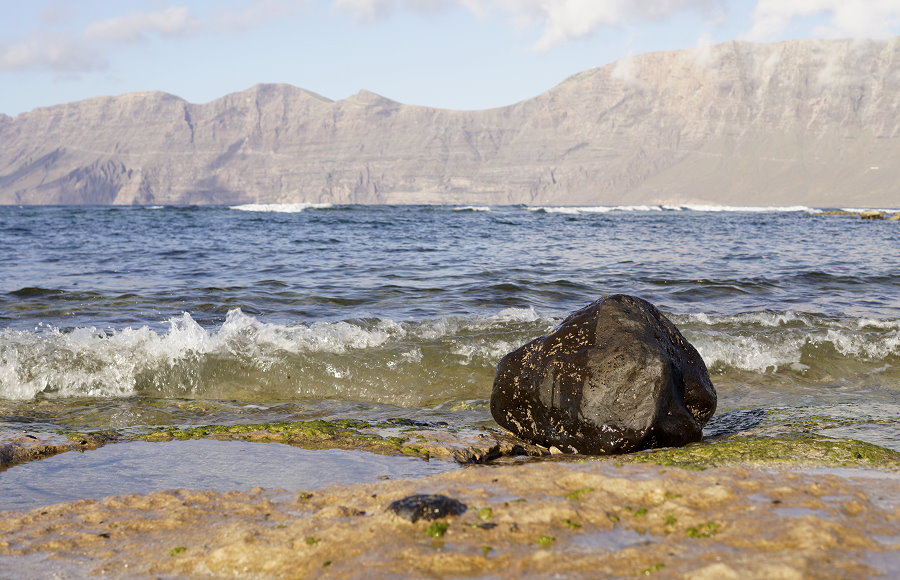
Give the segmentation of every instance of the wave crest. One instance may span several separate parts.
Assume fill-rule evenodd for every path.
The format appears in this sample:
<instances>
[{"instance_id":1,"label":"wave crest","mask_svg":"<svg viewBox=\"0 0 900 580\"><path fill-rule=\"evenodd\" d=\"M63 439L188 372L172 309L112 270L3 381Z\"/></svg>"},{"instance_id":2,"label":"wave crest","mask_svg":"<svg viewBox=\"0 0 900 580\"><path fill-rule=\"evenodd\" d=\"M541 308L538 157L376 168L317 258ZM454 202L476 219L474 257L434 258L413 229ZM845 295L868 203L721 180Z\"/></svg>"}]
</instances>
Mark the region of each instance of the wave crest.
<instances>
[{"instance_id":1,"label":"wave crest","mask_svg":"<svg viewBox=\"0 0 900 580\"><path fill-rule=\"evenodd\" d=\"M286 203L282 204L244 204L228 207L232 210L256 212L281 213L298 213L310 209L327 209L333 207L333 204L327 203Z\"/></svg>"},{"instance_id":2,"label":"wave crest","mask_svg":"<svg viewBox=\"0 0 900 580\"><path fill-rule=\"evenodd\" d=\"M427 321L407 322L379 319L289 325L265 323L239 310L231 310L220 327L206 330L187 313L170 320L166 331L158 332L147 327L102 331L92 327L65 332L50 327L39 332L0 330L0 398L29 399L39 395L113 397L140 395L216 398L289 399L298 397L343 398L398 404L420 405L437 397L481 398L504 348L528 340L540 318L530 309L506 309L492 316L450 317Z\"/></svg>"}]
</instances>

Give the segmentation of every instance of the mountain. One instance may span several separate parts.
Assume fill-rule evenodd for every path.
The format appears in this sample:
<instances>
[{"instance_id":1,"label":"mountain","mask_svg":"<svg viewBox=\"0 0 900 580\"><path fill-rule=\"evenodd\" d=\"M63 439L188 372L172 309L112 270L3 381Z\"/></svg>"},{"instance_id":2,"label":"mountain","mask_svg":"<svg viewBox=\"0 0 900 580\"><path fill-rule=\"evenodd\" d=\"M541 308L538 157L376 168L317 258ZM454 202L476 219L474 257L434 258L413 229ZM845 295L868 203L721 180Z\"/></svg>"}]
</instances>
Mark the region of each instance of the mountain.
<instances>
[{"instance_id":1,"label":"mountain","mask_svg":"<svg viewBox=\"0 0 900 580\"><path fill-rule=\"evenodd\" d=\"M591 205L661 203L699 203L739 205L900 206L900 37L884 41L804 40L770 44L731 42L706 48L639 55L575 75L538 97L505 107L479 111L454 111L402 104L364 90L340 102L288 85L263 84L204 104L192 104L168 93L150 92L91 99L0 118L0 204L184 204L268 202L530 204Z\"/></svg>"}]
</instances>

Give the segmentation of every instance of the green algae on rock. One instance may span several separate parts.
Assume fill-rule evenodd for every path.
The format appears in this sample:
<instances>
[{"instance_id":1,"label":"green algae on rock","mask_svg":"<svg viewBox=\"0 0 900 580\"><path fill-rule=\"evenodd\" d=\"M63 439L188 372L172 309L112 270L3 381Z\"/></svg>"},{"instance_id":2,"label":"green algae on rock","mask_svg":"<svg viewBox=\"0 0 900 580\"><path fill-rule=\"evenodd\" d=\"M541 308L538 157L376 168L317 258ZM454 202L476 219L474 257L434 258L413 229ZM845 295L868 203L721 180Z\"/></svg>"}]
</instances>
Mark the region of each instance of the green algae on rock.
<instances>
[{"instance_id":1,"label":"green algae on rock","mask_svg":"<svg viewBox=\"0 0 900 580\"><path fill-rule=\"evenodd\" d=\"M443 427L438 429L427 425L398 429L398 425L407 425L400 420L372 423L360 420L312 420L306 421L232 425L213 425L187 428L161 427L136 438L148 441L165 441L177 439L211 438L266 442L278 442L311 449L341 448L367 451L385 454L400 454L431 458L449 459L461 463L484 463L503 456L526 455L544 455L550 452L494 429L460 428Z\"/></svg>"},{"instance_id":2,"label":"green algae on rock","mask_svg":"<svg viewBox=\"0 0 900 580\"><path fill-rule=\"evenodd\" d=\"M64 433L51 433L35 432L31 433L11 432L0 432L0 469L35 460L42 459L65 452L74 450L83 451L98 448L118 438L116 433L108 431L100 431L85 433L78 432Z\"/></svg>"},{"instance_id":3,"label":"green algae on rock","mask_svg":"<svg viewBox=\"0 0 900 580\"><path fill-rule=\"evenodd\" d=\"M625 462L654 463L661 465L698 469L734 464L802 463L829 466L863 466L893 469L900 468L900 453L875 445L851 439L836 439L809 433L793 433L770 437L732 437L721 440L710 440L681 447L648 450L625 456L618 456L617 460Z\"/></svg>"}]
</instances>

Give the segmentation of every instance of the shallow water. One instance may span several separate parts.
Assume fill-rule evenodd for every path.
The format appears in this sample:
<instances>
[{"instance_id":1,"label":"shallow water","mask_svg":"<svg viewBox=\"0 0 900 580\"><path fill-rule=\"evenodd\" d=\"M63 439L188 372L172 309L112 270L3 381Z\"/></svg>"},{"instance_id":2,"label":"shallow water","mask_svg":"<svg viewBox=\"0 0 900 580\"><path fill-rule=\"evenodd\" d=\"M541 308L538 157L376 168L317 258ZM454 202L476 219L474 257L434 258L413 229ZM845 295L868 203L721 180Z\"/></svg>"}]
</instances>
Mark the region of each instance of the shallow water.
<instances>
[{"instance_id":1,"label":"shallow water","mask_svg":"<svg viewBox=\"0 0 900 580\"><path fill-rule=\"evenodd\" d=\"M808 208L622 208L572 208L294 205L283 206L126 208L84 207L0 207L0 401L0 423L10 429L126 429L165 424L190 425L340 417L379 419L398 416L470 424L490 422L487 404L496 363L506 353L556 325L568 313L604 295L619 292L639 295L660 307L701 352L719 393L719 413L760 410L770 418L814 415L855 436L897 449L900 391L900 226L894 222L818 216Z\"/></svg>"},{"instance_id":2,"label":"shallow water","mask_svg":"<svg viewBox=\"0 0 900 580\"><path fill-rule=\"evenodd\" d=\"M399 456L385 456L362 451L339 450L307 450L277 443L201 440L152 443L138 441L109 445L93 451L64 453L42 460L12 467L0 474L0 510L26 510L45 505L83 499L98 499L106 496L185 488L224 491L256 488L314 490L331 484L346 485L378 480L422 477L458 468L456 463Z\"/></svg>"}]
</instances>

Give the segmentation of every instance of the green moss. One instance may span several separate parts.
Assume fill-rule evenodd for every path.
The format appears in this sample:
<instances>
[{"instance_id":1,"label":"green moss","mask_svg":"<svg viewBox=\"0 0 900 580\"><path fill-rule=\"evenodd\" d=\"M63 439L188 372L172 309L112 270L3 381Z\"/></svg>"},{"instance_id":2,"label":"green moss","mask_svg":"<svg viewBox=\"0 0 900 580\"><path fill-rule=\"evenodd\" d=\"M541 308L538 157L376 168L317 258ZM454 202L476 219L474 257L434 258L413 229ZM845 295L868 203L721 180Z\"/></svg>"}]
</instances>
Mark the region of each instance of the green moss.
<instances>
[{"instance_id":1,"label":"green moss","mask_svg":"<svg viewBox=\"0 0 900 580\"><path fill-rule=\"evenodd\" d=\"M582 527L580 523L575 522L570 519L564 519L563 522L568 528L573 529L577 529Z\"/></svg>"},{"instance_id":2,"label":"green moss","mask_svg":"<svg viewBox=\"0 0 900 580\"><path fill-rule=\"evenodd\" d=\"M537 541L538 545L544 548L548 548L556 542L556 538L551 536L542 535Z\"/></svg>"},{"instance_id":3,"label":"green moss","mask_svg":"<svg viewBox=\"0 0 900 580\"><path fill-rule=\"evenodd\" d=\"M318 420L232 425L210 425L194 427L181 427L169 426L156 428L149 432L135 438L148 441L164 441L208 438L250 440L264 442L279 442L312 449L323 448L349 448L388 454L403 454L428 458L429 454L427 450L420 447L407 445L409 439L405 437L383 436L362 430L375 428L373 424L359 420Z\"/></svg>"},{"instance_id":4,"label":"green moss","mask_svg":"<svg viewBox=\"0 0 900 580\"><path fill-rule=\"evenodd\" d=\"M168 552L169 556L173 557L178 555L186 551L186 547L180 546L172 549Z\"/></svg>"},{"instance_id":5,"label":"green moss","mask_svg":"<svg viewBox=\"0 0 900 580\"><path fill-rule=\"evenodd\" d=\"M317 538L312 536L308 536L304 538L304 542L308 545L312 545L316 544L321 541L320 538Z\"/></svg>"},{"instance_id":6,"label":"green moss","mask_svg":"<svg viewBox=\"0 0 900 580\"><path fill-rule=\"evenodd\" d=\"M117 441L121 438L115 431L107 431L73 432L61 432L66 438L78 444L87 449L95 449L109 443Z\"/></svg>"},{"instance_id":7,"label":"green moss","mask_svg":"<svg viewBox=\"0 0 900 580\"><path fill-rule=\"evenodd\" d=\"M708 538L719 532L719 525L715 522L708 522L699 526L693 526L686 529L685 534L691 538Z\"/></svg>"},{"instance_id":8,"label":"green moss","mask_svg":"<svg viewBox=\"0 0 900 580\"><path fill-rule=\"evenodd\" d=\"M641 575L649 575L659 571L666 566L662 563L658 563L645 569L641 571Z\"/></svg>"},{"instance_id":9,"label":"green moss","mask_svg":"<svg viewBox=\"0 0 900 580\"><path fill-rule=\"evenodd\" d=\"M564 497L569 500L580 501L584 495L593 491L595 488L589 487L575 490L566 494Z\"/></svg>"},{"instance_id":10,"label":"green moss","mask_svg":"<svg viewBox=\"0 0 900 580\"><path fill-rule=\"evenodd\" d=\"M483 520L487 520L491 518L493 514L493 509L489 507L485 507L479 509L477 513L479 518Z\"/></svg>"},{"instance_id":11,"label":"green moss","mask_svg":"<svg viewBox=\"0 0 900 580\"><path fill-rule=\"evenodd\" d=\"M494 549L490 546L485 545L481 547L481 551L483 556L487 557L489 553Z\"/></svg>"},{"instance_id":12,"label":"green moss","mask_svg":"<svg viewBox=\"0 0 900 580\"><path fill-rule=\"evenodd\" d=\"M737 463L759 463L798 462L832 466L853 465L882 466L900 466L900 453L871 444L850 439L836 439L808 433L795 433L773 437L735 437L722 440L697 443L683 447L647 450L619 458L629 461L654 463L665 466L674 466L698 469Z\"/></svg>"},{"instance_id":13,"label":"green moss","mask_svg":"<svg viewBox=\"0 0 900 580\"><path fill-rule=\"evenodd\" d=\"M425 530L425 534L431 537L435 538L439 538L444 536L449 527L449 523L439 521L435 521L430 524Z\"/></svg>"}]
</instances>

